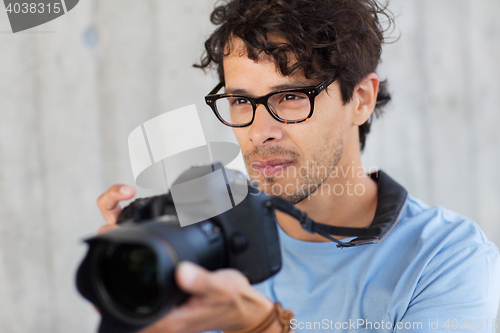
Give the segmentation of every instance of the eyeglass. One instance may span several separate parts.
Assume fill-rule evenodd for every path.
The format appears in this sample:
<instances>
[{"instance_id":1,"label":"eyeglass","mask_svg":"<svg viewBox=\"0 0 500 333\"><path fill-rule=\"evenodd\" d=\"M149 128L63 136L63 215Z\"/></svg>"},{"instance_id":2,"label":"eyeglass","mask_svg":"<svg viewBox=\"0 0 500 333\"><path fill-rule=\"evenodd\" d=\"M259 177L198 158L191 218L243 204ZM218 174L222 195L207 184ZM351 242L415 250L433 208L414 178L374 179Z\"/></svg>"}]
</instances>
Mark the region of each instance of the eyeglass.
<instances>
[{"instance_id":1,"label":"eyeglass","mask_svg":"<svg viewBox=\"0 0 500 333\"><path fill-rule=\"evenodd\" d=\"M256 109L258 104L264 105L272 117L280 122L288 124L296 124L308 120L312 116L314 108L314 98L336 80L336 77L332 77L315 86L287 89L275 91L261 97L255 98L237 94L216 94L224 85L221 81L205 98L206 103L210 106L217 117L224 124L231 127L245 127L251 125L254 120Z\"/></svg>"}]
</instances>

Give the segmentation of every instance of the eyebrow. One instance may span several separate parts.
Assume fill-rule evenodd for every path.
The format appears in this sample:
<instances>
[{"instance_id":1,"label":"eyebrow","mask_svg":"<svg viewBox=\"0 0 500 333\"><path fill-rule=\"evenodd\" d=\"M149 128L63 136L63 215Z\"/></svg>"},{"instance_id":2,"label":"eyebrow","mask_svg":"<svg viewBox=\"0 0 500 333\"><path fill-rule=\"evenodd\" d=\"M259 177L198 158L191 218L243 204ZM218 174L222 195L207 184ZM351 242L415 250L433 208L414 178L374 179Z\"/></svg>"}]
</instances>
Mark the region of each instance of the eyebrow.
<instances>
[{"instance_id":1,"label":"eyebrow","mask_svg":"<svg viewBox=\"0 0 500 333\"><path fill-rule=\"evenodd\" d=\"M271 91L269 93L280 90L291 89L307 87L315 86L315 85L308 82L300 81L289 84L284 84L278 85L271 87ZM237 94L241 95L252 96L252 95L248 90L244 89L225 89L225 93L230 94Z\"/></svg>"}]
</instances>

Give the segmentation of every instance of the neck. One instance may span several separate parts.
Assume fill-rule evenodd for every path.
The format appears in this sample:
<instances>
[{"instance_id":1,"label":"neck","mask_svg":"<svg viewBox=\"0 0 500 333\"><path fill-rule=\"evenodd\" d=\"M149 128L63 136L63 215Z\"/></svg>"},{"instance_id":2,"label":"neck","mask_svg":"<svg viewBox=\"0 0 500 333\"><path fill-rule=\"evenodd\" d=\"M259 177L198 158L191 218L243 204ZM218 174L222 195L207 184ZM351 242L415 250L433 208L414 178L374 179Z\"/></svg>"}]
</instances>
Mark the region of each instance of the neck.
<instances>
[{"instance_id":1,"label":"neck","mask_svg":"<svg viewBox=\"0 0 500 333\"><path fill-rule=\"evenodd\" d=\"M336 168L317 190L307 198L297 204L296 207L307 213L310 218L317 222L334 226L363 228L369 226L374 218L377 205L377 183L364 173L361 163L360 158L350 159L346 161L343 157ZM316 242L324 242L329 240L317 234L311 234L305 231L296 220L284 213L276 211L276 215L278 223L285 232L292 237L300 240ZM338 239L344 238L331 235Z\"/></svg>"}]
</instances>

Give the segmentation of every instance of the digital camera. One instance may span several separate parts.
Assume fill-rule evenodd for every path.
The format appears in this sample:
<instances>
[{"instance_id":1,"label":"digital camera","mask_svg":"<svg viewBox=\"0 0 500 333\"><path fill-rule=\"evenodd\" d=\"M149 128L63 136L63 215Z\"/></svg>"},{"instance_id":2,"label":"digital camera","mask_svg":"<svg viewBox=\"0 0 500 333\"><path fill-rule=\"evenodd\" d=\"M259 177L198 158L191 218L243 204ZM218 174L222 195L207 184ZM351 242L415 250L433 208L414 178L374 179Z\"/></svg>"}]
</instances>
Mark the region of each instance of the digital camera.
<instances>
[{"instance_id":1,"label":"digital camera","mask_svg":"<svg viewBox=\"0 0 500 333\"><path fill-rule=\"evenodd\" d=\"M80 293L98 308L102 317L99 333L135 332L159 319L175 306L187 300L189 296L176 286L174 272L176 265L183 260L187 260L213 271L222 268L234 268L244 274L252 284L261 282L277 273L281 267L281 256L274 210L270 198L236 172L225 169L220 164L215 168L223 172L227 183L211 183L209 188L210 196L218 196L247 192L246 197L231 209L211 218L187 226L181 227L172 193L136 200L123 209L118 219L120 228L86 240L89 246L88 251L77 272L77 287ZM193 179L192 175L200 175L200 169L192 168L181 176L180 180ZM196 204L191 204L192 209L196 210Z\"/></svg>"}]
</instances>

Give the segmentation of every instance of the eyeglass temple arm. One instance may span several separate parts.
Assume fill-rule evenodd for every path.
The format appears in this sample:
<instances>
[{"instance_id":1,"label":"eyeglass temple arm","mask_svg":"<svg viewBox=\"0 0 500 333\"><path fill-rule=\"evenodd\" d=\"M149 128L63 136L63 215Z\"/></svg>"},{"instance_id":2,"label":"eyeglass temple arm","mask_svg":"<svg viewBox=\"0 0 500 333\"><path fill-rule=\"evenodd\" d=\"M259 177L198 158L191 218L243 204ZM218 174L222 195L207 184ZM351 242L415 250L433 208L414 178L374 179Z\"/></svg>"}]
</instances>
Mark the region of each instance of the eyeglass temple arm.
<instances>
[{"instance_id":1,"label":"eyeglass temple arm","mask_svg":"<svg viewBox=\"0 0 500 333\"><path fill-rule=\"evenodd\" d=\"M210 95L216 94L224 85L224 82L220 82L209 94Z\"/></svg>"},{"instance_id":2,"label":"eyeglass temple arm","mask_svg":"<svg viewBox=\"0 0 500 333\"><path fill-rule=\"evenodd\" d=\"M324 90L325 89L336 80L336 76L335 76L331 78L326 80L319 85L317 90L320 92Z\"/></svg>"}]
</instances>

